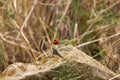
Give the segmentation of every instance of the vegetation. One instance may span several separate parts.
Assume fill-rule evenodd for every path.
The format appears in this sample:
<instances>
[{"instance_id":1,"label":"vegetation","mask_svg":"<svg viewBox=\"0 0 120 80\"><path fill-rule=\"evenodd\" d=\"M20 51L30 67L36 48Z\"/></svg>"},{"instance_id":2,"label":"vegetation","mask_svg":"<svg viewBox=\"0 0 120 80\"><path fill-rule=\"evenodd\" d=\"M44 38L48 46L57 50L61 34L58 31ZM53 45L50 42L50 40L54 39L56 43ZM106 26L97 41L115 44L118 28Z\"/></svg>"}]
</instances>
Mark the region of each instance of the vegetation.
<instances>
[{"instance_id":1,"label":"vegetation","mask_svg":"<svg viewBox=\"0 0 120 80\"><path fill-rule=\"evenodd\" d=\"M119 65L119 63L115 63L119 61L120 61L119 56L120 56L119 47L120 41L119 37L120 33L120 0L0 0L0 69L1 73L9 64L16 62L23 62L27 63L36 61L37 60L37 56L43 54L43 51L49 49L52 43L52 40L56 37L60 38L61 42L61 44L71 44L77 48L82 50L88 54L89 55L101 62L109 68L113 70L114 72L118 73L118 68L113 68L117 65ZM75 76L76 77L77 73Z\"/></svg>"}]
</instances>

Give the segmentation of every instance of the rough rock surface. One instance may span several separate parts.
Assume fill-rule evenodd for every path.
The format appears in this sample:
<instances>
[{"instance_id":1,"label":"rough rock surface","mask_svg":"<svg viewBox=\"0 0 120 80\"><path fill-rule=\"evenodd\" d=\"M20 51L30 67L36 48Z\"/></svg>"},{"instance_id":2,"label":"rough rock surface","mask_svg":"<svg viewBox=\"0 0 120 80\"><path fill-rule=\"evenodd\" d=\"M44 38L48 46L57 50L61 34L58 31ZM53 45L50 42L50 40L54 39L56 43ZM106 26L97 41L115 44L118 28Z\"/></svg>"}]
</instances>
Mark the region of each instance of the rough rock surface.
<instances>
[{"instance_id":1,"label":"rough rock surface","mask_svg":"<svg viewBox=\"0 0 120 80\"><path fill-rule=\"evenodd\" d=\"M56 75L55 71L58 70L62 70L65 64L70 63L72 69L79 72L79 76L78 80L107 80L116 75L115 73L111 71L107 68L91 57L87 55L83 52L70 45L66 46L63 46L59 48L60 54L65 58L63 59L59 58L58 56L52 55L50 51L45 52L50 55L46 56L43 56L38 59L40 60L33 63L15 63L7 67L0 75L0 80L54 80L52 79L57 80L59 79L55 79ZM63 73L64 75L64 72Z\"/></svg>"}]
</instances>

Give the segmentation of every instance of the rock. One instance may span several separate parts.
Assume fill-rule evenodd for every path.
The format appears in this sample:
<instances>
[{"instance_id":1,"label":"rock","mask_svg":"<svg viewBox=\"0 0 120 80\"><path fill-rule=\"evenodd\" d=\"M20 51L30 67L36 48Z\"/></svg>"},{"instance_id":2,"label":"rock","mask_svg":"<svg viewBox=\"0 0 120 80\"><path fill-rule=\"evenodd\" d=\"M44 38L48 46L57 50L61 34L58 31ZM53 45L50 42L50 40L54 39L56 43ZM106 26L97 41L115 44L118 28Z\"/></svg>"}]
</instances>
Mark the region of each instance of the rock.
<instances>
[{"instance_id":1,"label":"rock","mask_svg":"<svg viewBox=\"0 0 120 80\"><path fill-rule=\"evenodd\" d=\"M67 80L71 79L72 78L76 78L78 80L107 80L115 76L116 74L107 68L97 61L91 57L87 55L83 52L70 45L66 46L64 46L59 48L60 55L61 54L64 58L65 59L60 58L57 56L56 55L52 55L50 51L46 52L49 55L47 56L43 56L39 59L40 60L33 63L15 63L11 65L8 66L0 75L0 80L58 80L58 78L63 78L61 77L67 78Z\"/></svg>"}]
</instances>

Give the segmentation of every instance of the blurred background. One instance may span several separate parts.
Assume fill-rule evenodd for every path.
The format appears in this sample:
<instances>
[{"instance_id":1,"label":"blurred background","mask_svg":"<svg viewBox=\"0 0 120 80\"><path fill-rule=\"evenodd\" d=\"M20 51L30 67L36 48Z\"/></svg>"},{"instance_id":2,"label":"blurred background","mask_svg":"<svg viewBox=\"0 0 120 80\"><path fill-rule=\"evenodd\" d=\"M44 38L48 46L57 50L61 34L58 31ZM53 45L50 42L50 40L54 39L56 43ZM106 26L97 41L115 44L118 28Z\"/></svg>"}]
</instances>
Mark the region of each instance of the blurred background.
<instances>
[{"instance_id":1,"label":"blurred background","mask_svg":"<svg viewBox=\"0 0 120 80\"><path fill-rule=\"evenodd\" d=\"M120 64L117 62L120 61L120 29L120 0L0 0L0 69L1 73L9 64L16 62L23 62L27 63L35 61L37 56L42 54L45 51L50 48L53 39L57 37L61 40L61 44L68 45L70 44L83 51L90 56L91 56L115 72L117 72Z\"/></svg>"}]
</instances>

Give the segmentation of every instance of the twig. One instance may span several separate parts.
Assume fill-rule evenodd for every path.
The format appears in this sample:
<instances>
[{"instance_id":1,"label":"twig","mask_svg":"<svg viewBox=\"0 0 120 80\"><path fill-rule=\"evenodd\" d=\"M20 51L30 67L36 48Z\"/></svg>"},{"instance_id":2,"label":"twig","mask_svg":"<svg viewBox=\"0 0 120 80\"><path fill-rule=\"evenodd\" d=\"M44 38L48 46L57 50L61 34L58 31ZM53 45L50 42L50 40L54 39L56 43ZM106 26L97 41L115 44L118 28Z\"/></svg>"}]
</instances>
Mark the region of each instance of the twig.
<instances>
[{"instance_id":1,"label":"twig","mask_svg":"<svg viewBox=\"0 0 120 80\"><path fill-rule=\"evenodd\" d=\"M98 18L94 10L94 9L96 6L96 0L93 0L94 4L93 3L93 8L92 12L95 17L96 15L95 19L86 30L82 35L80 35L79 43L81 41L87 33L93 26Z\"/></svg>"},{"instance_id":2,"label":"twig","mask_svg":"<svg viewBox=\"0 0 120 80\"><path fill-rule=\"evenodd\" d=\"M120 0L116 2L110 6L105 9L101 10L100 14L101 14L109 10L116 5L120 3Z\"/></svg>"},{"instance_id":3,"label":"twig","mask_svg":"<svg viewBox=\"0 0 120 80\"><path fill-rule=\"evenodd\" d=\"M20 32L22 36L25 40L30 48L31 50L32 48L30 44L29 41L25 35L23 31L24 28L27 23L27 22L31 15L34 9L37 4L38 0L34 0L34 2L31 8L31 9L28 14L27 17L26 17L24 22L20 30ZM36 60L35 54L32 52L32 54L35 60Z\"/></svg>"},{"instance_id":4,"label":"twig","mask_svg":"<svg viewBox=\"0 0 120 80\"><path fill-rule=\"evenodd\" d=\"M102 41L103 42L108 40L112 38L120 35L120 33L117 33L113 35L108 37L101 38L91 41L86 42L81 44L75 47L77 47L77 48L90 44L95 42Z\"/></svg>"},{"instance_id":5,"label":"twig","mask_svg":"<svg viewBox=\"0 0 120 80\"><path fill-rule=\"evenodd\" d=\"M99 28L97 28L93 30L88 31L85 33L84 34L84 35L89 34L95 31L107 28L108 27L110 26L108 25L104 25L106 26L102 26Z\"/></svg>"},{"instance_id":6,"label":"twig","mask_svg":"<svg viewBox=\"0 0 120 80\"><path fill-rule=\"evenodd\" d=\"M27 17L26 17L24 22L22 26L21 27L20 32L23 37L28 44L29 42L27 38L23 32L23 30L25 26L26 25L28 20L30 17L30 16L32 13L35 7L35 5L36 5L38 0L34 0L34 4L32 5L31 9L28 14Z\"/></svg>"},{"instance_id":7,"label":"twig","mask_svg":"<svg viewBox=\"0 0 120 80\"><path fill-rule=\"evenodd\" d=\"M57 6L69 4L67 3L56 4L50 3L50 4L39 2L41 3L37 3L44 6Z\"/></svg>"},{"instance_id":8,"label":"twig","mask_svg":"<svg viewBox=\"0 0 120 80\"><path fill-rule=\"evenodd\" d=\"M120 1L118 1L114 3L113 4L106 8L101 10L100 12L99 10L99 14L96 16L94 16L96 17L92 19L87 22L89 23L93 21L96 21L103 13L109 10L115 6L120 3Z\"/></svg>"},{"instance_id":9,"label":"twig","mask_svg":"<svg viewBox=\"0 0 120 80\"><path fill-rule=\"evenodd\" d=\"M97 28L93 30L87 31L89 32L84 33L84 35L86 35L98 30L104 29L110 26L108 25L103 25L105 26L100 26L100 28ZM74 41L78 39L79 38L75 38L70 41Z\"/></svg>"},{"instance_id":10,"label":"twig","mask_svg":"<svg viewBox=\"0 0 120 80\"><path fill-rule=\"evenodd\" d=\"M93 21L93 23L91 23L91 24L88 28L81 36L80 40L82 40L84 36L85 36L87 32L93 25L100 16L105 12L109 10L116 5L120 3L120 1L118 1L116 2L110 6L105 9L100 11L98 15L96 15L94 19L90 20L89 22ZM94 0L94 8L96 5L96 0Z\"/></svg>"},{"instance_id":11,"label":"twig","mask_svg":"<svg viewBox=\"0 0 120 80\"><path fill-rule=\"evenodd\" d=\"M8 40L3 36L4 35L0 33L0 36L1 40L6 42L6 43L10 44L21 47L21 48L29 50L31 49L30 48L26 47L26 46L21 44L21 45L18 44L14 42ZM35 51L37 50L32 49L31 50L32 51L39 54L39 52ZM10 38L12 38L11 36Z\"/></svg>"},{"instance_id":12,"label":"twig","mask_svg":"<svg viewBox=\"0 0 120 80\"><path fill-rule=\"evenodd\" d=\"M17 7L16 9L17 6L17 4L16 0L14 0L13 4L16 11Z\"/></svg>"},{"instance_id":13,"label":"twig","mask_svg":"<svg viewBox=\"0 0 120 80\"><path fill-rule=\"evenodd\" d=\"M77 35L78 24L76 23L75 22L74 33L74 40Z\"/></svg>"},{"instance_id":14,"label":"twig","mask_svg":"<svg viewBox=\"0 0 120 80\"><path fill-rule=\"evenodd\" d=\"M40 53L33 49L26 47L25 45L19 44L16 43L8 40L3 36L4 35L0 33L0 36L1 40L9 44L11 44L15 46L18 46L24 49L25 50L29 51L29 50L35 53L40 54ZM31 56L31 55L30 54L30 56Z\"/></svg>"},{"instance_id":15,"label":"twig","mask_svg":"<svg viewBox=\"0 0 120 80\"><path fill-rule=\"evenodd\" d=\"M55 30L54 37L55 39L56 35L56 34L64 18L66 14L68 9L69 9L70 3L71 5L72 0L68 0L68 3L61 17L57 26Z\"/></svg>"},{"instance_id":16,"label":"twig","mask_svg":"<svg viewBox=\"0 0 120 80\"><path fill-rule=\"evenodd\" d=\"M43 39L41 43L41 45L39 42L41 52L46 56L47 56L47 55L43 49L45 43L45 39ZM41 55L40 54L40 56L41 56ZM38 58L37 59L38 61Z\"/></svg>"},{"instance_id":17,"label":"twig","mask_svg":"<svg viewBox=\"0 0 120 80\"><path fill-rule=\"evenodd\" d=\"M44 22L43 21L41 17L39 17L39 19L42 25L44 31L47 37L49 44L51 44L51 41L48 33Z\"/></svg>"},{"instance_id":18,"label":"twig","mask_svg":"<svg viewBox=\"0 0 120 80\"><path fill-rule=\"evenodd\" d=\"M120 76L120 74L117 75L109 79L110 80L112 80Z\"/></svg>"}]
</instances>

